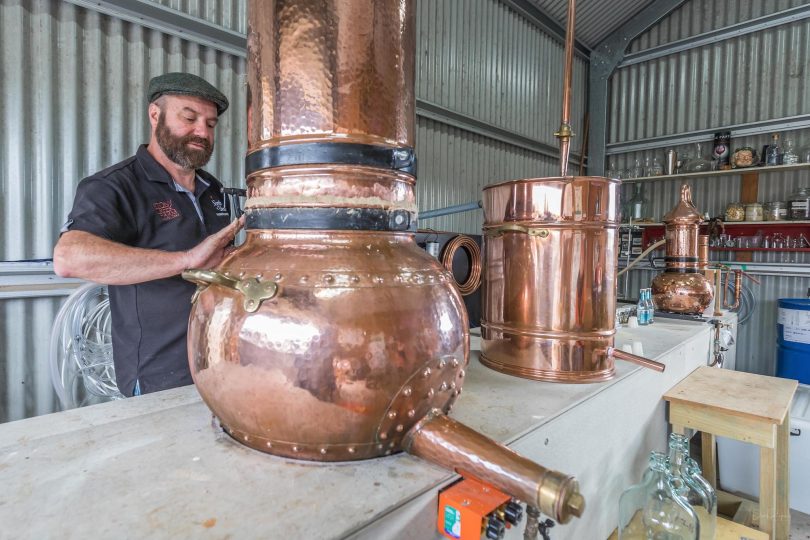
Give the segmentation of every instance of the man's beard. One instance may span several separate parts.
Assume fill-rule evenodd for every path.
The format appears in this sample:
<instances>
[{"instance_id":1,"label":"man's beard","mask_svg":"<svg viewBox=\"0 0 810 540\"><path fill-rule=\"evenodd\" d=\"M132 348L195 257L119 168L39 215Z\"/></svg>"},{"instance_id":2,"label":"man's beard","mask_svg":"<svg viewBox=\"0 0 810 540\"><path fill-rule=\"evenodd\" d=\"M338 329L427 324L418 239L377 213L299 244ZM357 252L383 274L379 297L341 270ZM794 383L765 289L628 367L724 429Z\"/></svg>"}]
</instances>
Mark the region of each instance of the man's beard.
<instances>
[{"instance_id":1,"label":"man's beard","mask_svg":"<svg viewBox=\"0 0 810 540\"><path fill-rule=\"evenodd\" d=\"M160 147L170 160L186 170L194 170L203 167L209 160L213 152L213 143L204 138L192 135L188 135L183 137L175 137L165 123L165 112L161 111L156 129L156 138ZM197 143L203 146L203 148L197 149L188 147L187 143Z\"/></svg>"}]
</instances>

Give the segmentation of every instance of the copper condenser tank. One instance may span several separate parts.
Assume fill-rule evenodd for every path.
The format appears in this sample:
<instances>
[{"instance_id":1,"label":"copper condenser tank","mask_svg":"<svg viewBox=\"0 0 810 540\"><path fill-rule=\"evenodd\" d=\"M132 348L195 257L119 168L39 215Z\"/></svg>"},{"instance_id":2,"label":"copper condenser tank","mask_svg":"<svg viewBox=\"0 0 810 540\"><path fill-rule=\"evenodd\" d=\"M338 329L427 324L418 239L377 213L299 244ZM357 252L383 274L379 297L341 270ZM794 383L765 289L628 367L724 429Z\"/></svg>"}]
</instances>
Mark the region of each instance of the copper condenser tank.
<instances>
[{"instance_id":1,"label":"copper condenser tank","mask_svg":"<svg viewBox=\"0 0 810 540\"><path fill-rule=\"evenodd\" d=\"M698 315L702 314L710 304L714 296L713 286L704 275L700 264L699 251L699 226L703 219L691 201L691 188L685 184L681 187L680 201L662 220L666 227L665 237L666 241L666 270L654 278L652 282L653 300L657 310L675 313Z\"/></svg>"},{"instance_id":2,"label":"copper condenser tank","mask_svg":"<svg viewBox=\"0 0 810 540\"><path fill-rule=\"evenodd\" d=\"M384 456L404 450L454 470L462 470L521 499L563 522L582 512L584 503L573 478L544 468L445 416L462 390L469 357L468 320L462 299L445 268L415 244L416 221L414 139L414 2L410 0L264 0L249 3L248 59L248 125L246 241L215 270L189 270L183 276L199 285L189 321L188 340L191 372L201 396L233 439L257 450L291 458L320 461L359 460Z\"/></svg>"},{"instance_id":3,"label":"copper condenser tank","mask_svg":"<svg viewBox=\"0 0 810 540\"><path fill-rule=\"evenodd\" d=\"M482 363L499 371L531 379L568 382L591 382L609 379L613 374L613 361L608 352L613 344L616 299L615 286L619 215L619 181L600 177L553 177L508 182L485 187L483 200L484 220L484 275L482 283Z\"/></svg>"},{"instance_id":4,"label":"copper condenser tank","mask_svg":"<svg viewBox=\"0 0 810 540\"><path fill-rule=\"evenodd\" d=\"M569 0L563 91L562 122L556 134L560 141L560 176L510 181L485 187L483 198L484 221L482 299L482 363L500 372L536 380L578 383L605 381L614 375L614 358L620 358L661 371L665 370L662 364L618 350L614 348L619 207L619 180L593 176L568 176L571 136L570 107L575 11L575 0Z\"/></svg>"}]
</instances>

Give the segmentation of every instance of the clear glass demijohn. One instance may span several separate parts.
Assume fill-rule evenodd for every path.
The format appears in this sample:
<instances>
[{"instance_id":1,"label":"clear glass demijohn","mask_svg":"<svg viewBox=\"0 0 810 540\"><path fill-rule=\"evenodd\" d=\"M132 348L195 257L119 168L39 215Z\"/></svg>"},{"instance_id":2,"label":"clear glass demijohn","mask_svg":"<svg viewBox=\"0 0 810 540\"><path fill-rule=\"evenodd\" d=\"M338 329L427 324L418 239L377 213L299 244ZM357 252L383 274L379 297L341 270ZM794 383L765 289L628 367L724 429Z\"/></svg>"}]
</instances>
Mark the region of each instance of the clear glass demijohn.
<instances>
[{"instance_id":1,"label":"clear glass demijohn","mask_svg":"<svg viewBox=\"0 0 810 540\"><path fill-rule=\"evenodd\" d=\"M649 466L640 483L630 487L622 494L619 504L619 540L696 540L699 536L699 518L681 494L684 488L682 479L672 477L667 466L667 456L659 452L651 452L649 460Z\"/></svg>"},{"instance_id":2,"label":"clear glass demijohn","mask_svg":"<svg viewBox=\"0 0 810 540\"><path fill-rule=\"evenodd\" d=\"M635 222L645 220L649 217L648 215L649 201L644 197L643 188L643 184L638 182L633 184L633 196L625 202L623 210L623 220L626 222Z\"/></svg>"},{"instance_id":3,"label":"clear glass demijohn","mask_svg":"<svg viewBox=\"0 0 810 540\"><path fill-rule=\"evenodd\" d=\"M695 511L700 521L700 539L714 539L717 519L717 497L715 491L706 479L702 477L700 469L696 462L689 455L689 439L683 435L672 433L669 440L669 453L667 459L667 463L671 476L682 480L681 494Z\"/></svg>"}]
</instances>

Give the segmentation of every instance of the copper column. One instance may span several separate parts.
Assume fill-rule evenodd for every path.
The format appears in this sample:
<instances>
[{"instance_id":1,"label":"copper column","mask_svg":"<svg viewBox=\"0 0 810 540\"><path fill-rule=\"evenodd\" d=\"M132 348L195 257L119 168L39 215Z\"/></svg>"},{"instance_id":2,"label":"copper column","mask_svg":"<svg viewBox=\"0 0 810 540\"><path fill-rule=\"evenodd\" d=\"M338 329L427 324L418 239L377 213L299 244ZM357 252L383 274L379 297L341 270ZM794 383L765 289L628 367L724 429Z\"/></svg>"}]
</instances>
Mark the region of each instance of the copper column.
<instances>
[{"instance_id":1,"label":"copper column","mask_svg":"<svg viewBox=\"0 0 810 540\"><path fill-rule=\"evenodd\" d=\"M537 504L556 511L554 517L564 522L583 508L574 480L527 463L503 446L445 417L461 391L469 358L468 318L448 271L416 245L414 130L414 2L410 0L268 0L250 2L248 42L248 125L246 242L214 271L193 269L183 275L199 285L189 324L189 351L192 374L202 397L235 440L261 451L293 458L322 461L342 461L380 457L408 449L449 468L464 471L517 496L514 481L538 486ZM551 489L548 478L562 478L559 489Z\"/></svg>"}]
</instances>

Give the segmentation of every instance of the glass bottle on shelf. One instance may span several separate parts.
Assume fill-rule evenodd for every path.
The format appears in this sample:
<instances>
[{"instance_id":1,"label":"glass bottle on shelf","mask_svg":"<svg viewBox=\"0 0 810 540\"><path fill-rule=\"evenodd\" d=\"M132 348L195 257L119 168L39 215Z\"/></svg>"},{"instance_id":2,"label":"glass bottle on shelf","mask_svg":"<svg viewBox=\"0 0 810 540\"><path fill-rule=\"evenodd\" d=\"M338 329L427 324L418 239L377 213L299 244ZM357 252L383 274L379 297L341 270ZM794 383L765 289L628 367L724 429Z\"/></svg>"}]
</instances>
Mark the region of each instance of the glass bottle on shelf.
<instances>
[{"instance_id":1,"label":"glass bottle on shelf","mask_svg":"<svg viewBox=\"0 0 810 540\"><path fill-rule=\"evenodd\" d=\"M617 167L615 161L610 161L609 167L606 173L606 174L608 178L614 178L612 179L620 178L621 176Z\"/></svg>"},{"instance_id":2,"label":"glass bottle on shelf","mask_svg":"<svg viewBox=\"0 0 810 540\"><path fill-rule=\"evenodd\" d=\"M788 204L788 218L794 220L805 220L810 219L810 188L802 187L791 195Z\"/></svg>"},{"instance_id":3,"label":"glass bottle on shelf","mask_svg":"<svg viewBox=\"0 0 810 540\"><path fill-rule=\"evenodd\" d=\"M699 519L694 511L679 493L682 488L683 481L672 477L668 472L665 453L651 452L649 459L649 467L645 472L640 483L632 486L622 493L619 503L619 517L618 536L620 540L665 539L669 540L696 539L699 533Z\"/></svg>"},{"instance_id":4,"label":"glass bottle on shelf","mask_svg":"<svg viewBox=\"0 0 810 540\"><path fill-rule=\"evenodd\" d=\"M649 201L644 197L643 188L643 184L638 182L633 184L634 192L632 197L628 199L624 206L623 213L625 222L635 222L645 220L649 217L648 215Z\"/></svg>"},{"instance_id":5,"label":"glass bottle on shelf","mask_svg":"<svg viewBox=\"0 0 810 540\"><path fill-rule=\"evenodd\" d=\"M637 307L636 312L638 323L641 327L649 324L649 312L646 301L646 289L640 289L639 294L639 299L637 303Z\"/></svg>"},{"instance_id":6,"label":"glass bottle on shelf","mask_svg":"<svg viewBox=\"0 0 810 540\"><path fill-rule=\"evenodd\" d=\"M645 295L645 301L648 312L647 311L648 324L652 324L654 322L655 312L655 307L652 298L651 288L647 288Z\"/></svg>"},{"instance_id":7,"label":"glass bottle on shelf","mask_svg":"<svg viewBox=\"0 0 810 540\"><path fill-rule=\"evenodd\" d=\"M701 172L710 171L712 168L712 163L704 157L702 143L695 143L694 147L695 149L695 157L686 163L686 172Z\"/></svg>"},{"instance_id":8,"label":"glass bottle on shelf","mask_svg":"<svg viewBox=\"0 0 810 540\"><path fill-rule=\"evenodd\" d=\"M652 159L651 173L650 171L648 176L662 176L664 173L663 165L657 156Z\"/></svg>"},{"instance_id":9,"label":"glass bottle on shelf","mask_svg":"<svg viewBox=\"0 0 810 540\"><path fill-rule=\"evenodd\" d=\"M782 150L779 144L779 134L775 132L772 136L772 143L766 148L765 165L770 166L780 165L782 162Z\"/></svg>"},{"instance_id":10,"label":"glass bottle on shelf","mask_svg":"<svg viewBox=\"0 0 810 540\"><path fill-rule=\"evenodd\" d=\"M669 453L667 457L667 463L671 476L682 479L683 483L679 492L694 510L700 520L700 539L713 539L716 527L717 515L716 495L713 489L706 491L705 486L712 487L705 481L697 481L694 476L694 471L690 472L688 467L689 453L689 439L683 435L672 433L669 439Z\"/></svg>"},{"instance_id":11,"label":"glass bottle on shelf","mask_svg":"<svg viewBox=\"0 0 810 540\"><path fill-rule=\"evenodd\" d=\"M631 178L639 178L644 176L645 172L644 167L640 158L634 160L634 164L631 170Z\"/></svg>"},{"instance_id":12,"label":"glass bottle on shelf","mask_svg":"<svg viewBox=\"0 0 810 540\"><path fill-rule=\"evenodd\" d=\"M791 164L795 164L799 162L799 157L796 150L793 140L786 138L784 142L784 151L782 157L781 163L786 165Z\"/></svg>"}]
</instances>

